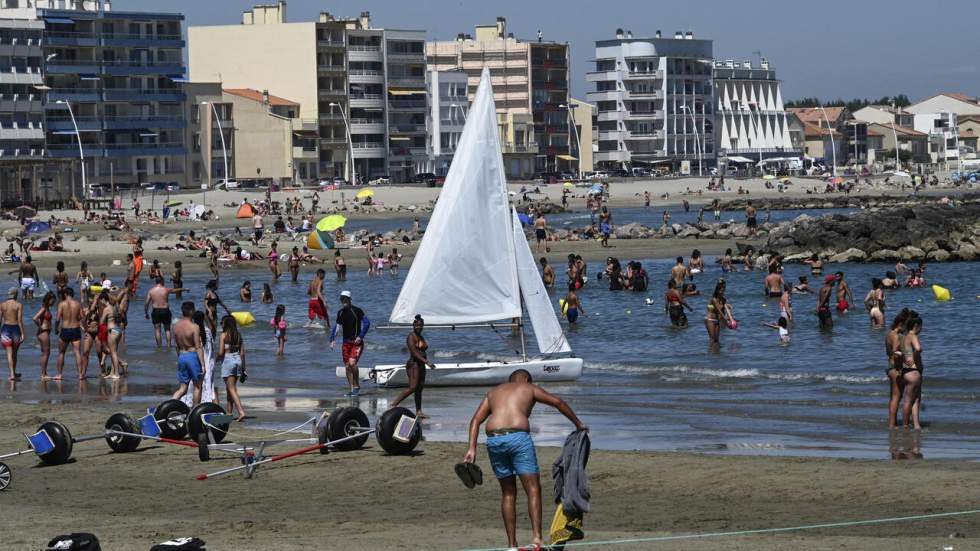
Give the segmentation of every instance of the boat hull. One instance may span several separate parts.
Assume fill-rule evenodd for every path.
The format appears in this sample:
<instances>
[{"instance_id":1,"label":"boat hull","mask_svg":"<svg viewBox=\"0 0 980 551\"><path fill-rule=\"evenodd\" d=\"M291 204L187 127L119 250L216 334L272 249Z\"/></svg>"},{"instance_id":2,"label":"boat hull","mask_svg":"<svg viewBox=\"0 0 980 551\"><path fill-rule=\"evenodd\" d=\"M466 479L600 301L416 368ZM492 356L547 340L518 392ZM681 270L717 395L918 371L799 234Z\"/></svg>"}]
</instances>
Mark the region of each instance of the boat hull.
<instances>
[{"instance_id":1,"label":"boat hull","mask_svg":"<svg viewBox=\"0 0 980 551\"><path fill-rule=\"evenodd\" d=\"M523 368L530 373L535 383L550 382L565 382L577 380L583 372L583 360L579 358L557 358L555 359L534 359L526 361L503 362L445 363L436 363L436 369L427 369L425 386L431 387L478 386L492 386L506 382L513 371ZM359 368L360 380L375 382L378 386L387 388L404 387L409 385L405 365L380 365L373 368ZM337 377L347 377L344 366L337 366L336 371Z\"/></svg>"}]
</instances>

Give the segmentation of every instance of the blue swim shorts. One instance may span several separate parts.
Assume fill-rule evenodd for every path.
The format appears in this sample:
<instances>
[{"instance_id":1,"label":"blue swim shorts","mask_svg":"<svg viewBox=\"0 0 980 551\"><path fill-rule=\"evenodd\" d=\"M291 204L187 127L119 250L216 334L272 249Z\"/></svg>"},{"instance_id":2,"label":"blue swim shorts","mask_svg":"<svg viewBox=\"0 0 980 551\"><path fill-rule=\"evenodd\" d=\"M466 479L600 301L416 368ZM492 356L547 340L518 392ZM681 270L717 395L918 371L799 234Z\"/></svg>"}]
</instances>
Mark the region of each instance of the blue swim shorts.
<instances>
[{"instance_id":1,"label":"blue swim shorts","mask_svg":"<svg viewBox=\"0 0 980 551\"><path fill-rule=\"evenodd\" d=\"M188 351L179 353L177 371L177 379L180 384L188 384L192 381L196 381L203 378L203 370L196 352Z\"/></svg>"},{"instance_id":2,"label":"blue swim shorts","mask_svg":"<svg viewBox=\"0 0 980 551\"><path fill-rule=\"evenodd\" d=\"M497 478L502 479L517 475L531 475L540 473L534 444L530 434L522 431L501 435L488 436L486 443L491 464Z\"/></svg>"}]
</instances>

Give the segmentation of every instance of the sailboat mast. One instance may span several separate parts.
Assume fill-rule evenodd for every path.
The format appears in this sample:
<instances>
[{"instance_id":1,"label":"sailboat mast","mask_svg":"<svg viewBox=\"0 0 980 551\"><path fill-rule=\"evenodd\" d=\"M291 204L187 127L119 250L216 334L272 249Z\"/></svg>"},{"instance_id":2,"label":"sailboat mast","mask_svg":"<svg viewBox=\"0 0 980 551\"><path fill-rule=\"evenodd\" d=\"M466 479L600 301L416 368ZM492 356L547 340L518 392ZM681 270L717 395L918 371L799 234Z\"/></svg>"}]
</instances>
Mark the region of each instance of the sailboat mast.
<instances>
[{"instance_id":1,"label":"sailboat mast","mask_svg":"<svg viewBox=\"0 0 980 551\"><path fill-rule=\"evenodd\" d=\"M524 301L522 296L520 301L521 307L521 316L518 320L518 324L519 328L521 344L521 351L524 363L528 361L526 350L526 342L524 328Z\"/></svg>"}]
</instances>

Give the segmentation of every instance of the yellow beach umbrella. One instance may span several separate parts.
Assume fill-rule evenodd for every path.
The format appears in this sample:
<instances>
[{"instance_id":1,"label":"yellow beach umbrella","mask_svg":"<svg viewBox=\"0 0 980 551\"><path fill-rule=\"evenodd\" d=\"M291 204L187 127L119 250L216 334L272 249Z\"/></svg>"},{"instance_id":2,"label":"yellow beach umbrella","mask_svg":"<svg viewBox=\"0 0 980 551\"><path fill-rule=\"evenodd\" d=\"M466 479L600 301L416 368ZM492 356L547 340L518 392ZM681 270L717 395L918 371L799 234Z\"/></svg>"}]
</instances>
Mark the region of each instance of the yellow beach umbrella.
<instances>
[{"instance_id":1,"label":"yellow beach umbrella","mask_svg":"<svg viewBox=\"0 0 980 551\"><path fill-rule=\"evenodd\" d=\"M764 181L765 180L775 180L776 178L776 176L772 174L767 174L763 176Z\"/></svg>"},{"instance_id":2,"label":"yellow beach umbrella","mask_svg":"<svg viewBox=\"0 0 980 551\"><path fill-rule=\"evenodd\" d=\"M319 221L316 225L317 230L329 232L334 231L344 226L347 220L343 215L336 214L325 217Z\"/></svg>"},{"instance_id":3,"label":"yellow beach umbrella","mask_svg":"<svg viewBox=\"0 0 980 551\"><path fill-rule=\"evenodd\" d=\"M363 199L369 197L376 195L375 194L374 190L370 189L364 189L356 194L357 199Z\"/></svg>"},{"instance_id":4,"label":"yellow beach umbrella","mask_svg":"<svg viewBox=\"0 0 980 551\"><path fill-rule=\"evenodd\" d=\"M567 188L571 188L574 187L574 184L570 182L565 182L564 184L563 182L563 187Z\"/></svg>"}]
</instances>

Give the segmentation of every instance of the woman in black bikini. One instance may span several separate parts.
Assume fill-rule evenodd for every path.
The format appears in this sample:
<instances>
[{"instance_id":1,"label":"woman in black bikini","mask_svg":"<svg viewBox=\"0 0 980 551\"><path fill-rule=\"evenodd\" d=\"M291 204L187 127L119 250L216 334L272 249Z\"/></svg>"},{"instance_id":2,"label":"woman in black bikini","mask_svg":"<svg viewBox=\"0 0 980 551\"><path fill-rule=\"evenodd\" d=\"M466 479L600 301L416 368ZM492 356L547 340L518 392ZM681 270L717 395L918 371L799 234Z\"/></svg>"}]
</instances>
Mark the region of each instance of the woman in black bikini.
<instances>
[{"instance_id":1,"label":"woman in black bikini","mask_svg":"<svg viewBox=\"0 0 980 551\"><path fill-rule=\"evenodd\" d=\"M918 337L922 327L922 318L910 316L905 325L905 335L902 340L901 348L902 358L901 376L906 386L905 401L903 412L903 423L907 427L911 424L915 430L921 429L919 416L921 404L921 389L923 373L923 368L921 356L922 348Z\"/></svg>"},{"instance_id":2,"label":"woman in black bikini","mask_svg":"<svg viewBox=\"0 0 980 551\"><path fill-rule=\"evenodd\" d=\"M409 381L409 386L392 402L391 407L395 407L410 395L414 394L416 410L416 416L420 419L428 418L422 411L422 394L425 384L425 367L436 369L435 365L427 359L427 342L422 335L424 328L424 320L420 315L416 315L413 324L413 331L407 338L406 343L410 356L406 364L406 371Z\"/></svg>"},{"instance_id":3,"label":"woman in black bikini","mask_svg":"<svg viewBox=\"0 0 980 551\"><path fill-rule=\"evenodd\" d=\"M47 380L51 378L47 375L47 368L50 352L50 335L52 327L52 315L49 309L55 304L57 297L54 292L49 292L44 296L40 309L32 318L34 322L38 327L37 336L41 351L40 361L41 373L41 380Z\"/></svg>"},{"instance_id":4,"label":"woman in black bikini","mask_svg":"<svg viewBox=\"0 0 980 551\"><path fill-rule=\"evenodd\" d=\"M249 303L252 302L252 296L251 285L250 281L245 281L242 285L240 292L240 300L245 303Z\"/></svg>"},{"instance_id":5,"label":"woman in black bikini","mask_svg":"<svg viewBox=\"0 0 980 551\"><path fill-rule=\"evenodd\" d=\"M889 415L888 428L894 428L896 424L896 418L905 385L904 380L901 375L902 359L900 347L904 337L904 326L910 315L910 310L904 307L895 318L885 339L886 356L888 363L886 373L890 382L890 395L888 409Z\"/></svg>"},{"instance_id":6,"label":"woman in black bikini","mask_svg":"<svg viewBox=\"0 0 980 551\"><path fill-rule=\"evenodd\" d=\"M216 334L217 318L217 305L220 304L225 310L228 315L232 314L217 294L218 282L216 279L211 279L206 286L207 291L205 297L205 318L211 330L212 334Z\"/></svg>"}]
</instances>

